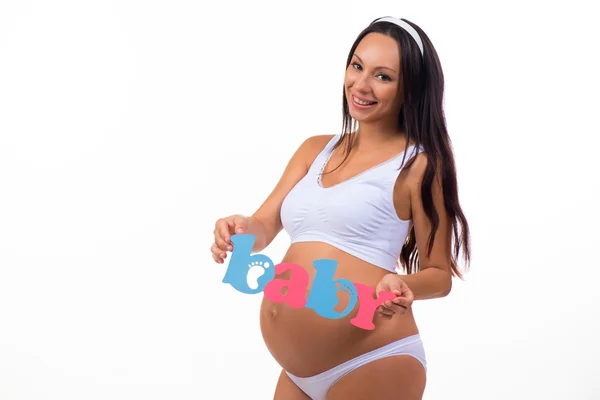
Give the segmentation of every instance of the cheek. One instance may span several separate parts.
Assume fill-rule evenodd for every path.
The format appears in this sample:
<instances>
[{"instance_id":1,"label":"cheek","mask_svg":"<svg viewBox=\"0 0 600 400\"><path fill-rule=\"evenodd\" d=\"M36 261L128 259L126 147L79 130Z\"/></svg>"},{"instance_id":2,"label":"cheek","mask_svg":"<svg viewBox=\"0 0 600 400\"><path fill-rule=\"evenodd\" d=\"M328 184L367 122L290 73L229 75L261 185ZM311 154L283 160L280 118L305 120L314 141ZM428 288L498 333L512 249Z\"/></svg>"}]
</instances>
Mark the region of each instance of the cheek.
<instances>
[{"instance_id":1,"label":"cheek","mask_svg":"<svg viewBox=\"0 0 600 400\"><path fill-rule=\"evenodd\" d=\"M352 70L348 69L345 74L344 77L344 84L346 89L349 87L351 87L355 81L356 75Z\"/></svg>"},{"instance_id":2,"label":"cheek","mask_svg":"<svg viewBox=\"0 0 600 400\"><path fill-rule=\"evenodd\" d=\"M398 94L397 89L392 87L387 86L385 87L380 88L378 95L381 100L384 101L390 105L394 105L398 103L398 97L397 99Z\"/></svg>"}]
</instances>

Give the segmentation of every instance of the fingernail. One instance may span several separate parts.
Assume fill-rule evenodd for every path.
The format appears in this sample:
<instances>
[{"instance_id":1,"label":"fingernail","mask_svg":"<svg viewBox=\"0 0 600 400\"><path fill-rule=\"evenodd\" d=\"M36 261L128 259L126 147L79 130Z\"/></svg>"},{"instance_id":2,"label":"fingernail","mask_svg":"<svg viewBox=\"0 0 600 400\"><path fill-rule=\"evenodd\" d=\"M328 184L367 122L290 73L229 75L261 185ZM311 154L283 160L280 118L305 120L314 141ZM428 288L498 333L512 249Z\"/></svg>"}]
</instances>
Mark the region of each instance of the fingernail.
<instances>
[{"instance_id":1,"label":"fingernail","mask_svg":"<svg viewBox=\"0 0 600 400\"><path fill-rule=\"evenodd\" d=\"M226 247L228 251L232 251L232 246L228 246Z\"/></svg>"},{"instance_id":2,"label":"fingernail","mask_svg":"<svg viewBox=\"0 0 600 400\"><path fill-rule=\"evenodd\" d=\"M243 231L243 229L242 228L238 228L237 231L237 233L242 233Z\"/></svg>"}]
</instances>

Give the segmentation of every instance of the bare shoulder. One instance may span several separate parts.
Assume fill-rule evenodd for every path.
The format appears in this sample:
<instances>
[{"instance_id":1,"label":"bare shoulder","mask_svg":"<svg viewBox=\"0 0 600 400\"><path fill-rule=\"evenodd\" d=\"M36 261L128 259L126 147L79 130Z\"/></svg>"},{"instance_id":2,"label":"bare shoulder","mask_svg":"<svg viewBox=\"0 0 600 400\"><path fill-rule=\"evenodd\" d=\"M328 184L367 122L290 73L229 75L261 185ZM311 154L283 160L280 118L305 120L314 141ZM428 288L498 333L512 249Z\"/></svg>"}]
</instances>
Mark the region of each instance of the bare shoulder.
<instances>
[{"instance_id":1,"label":"bare shoulder","mask_svg":"<svg viewBox=\"0 0 600 400\"><path fill-rule=\"evenodd\" d=\"M427 168L428 162L427 156L423 151L414 157L414 161L410 164L410 168L408 170L407 181L412 188L420 187Z\"/></svg>"},{"instance_id":2,"label":"bare shoulder","mask_svg":"<svg viewBox=\"0 0 600 400\"><path fill-rule=\"evenodd\" d=\"M302 146L306 148L310 153L310 151L318 153L322 151L327 144L335 135L314 135L316 136L311 136L307 138L304 142Z\"/></svg>"},{"instance_id":3,"label":"bare shoulder","mask_svg":"<svg viewBox=\"0 0 600 400\"><path fill-rule=\"evenodd\" d=\"M407 176L407 181L412 201L413 199L413 205L419 207L421 204L421 196L424 177L429 165L430 161L425 153L423 152L418 154L412 164ZM431 193L435 206L441 210L444 208L444 195L442 185L443 164L438 160L436 168L435 175L432 182L431 189Z\"/></svg>"},{"instance_id":4,"label":"bare shoulder","mask_svg":"<svg viewBox=\"0 0 600 400\"><path fill-rule=\"evenodd\" d=\"M328 134L330 135L316 135L308 137L302 144L298 150L298 152L301 157L306 163L307 166L311 165L314 161L318 155L335 135Z\"/></svg>"},{"instance_id":5,"label":"bare shoulder","mask_svg":"<svg viewBox=\"0 0 600 400\"><path fill-rule=\"evenodd\" d=\"M421 198L421 192L423 185L423 180L430 161L425 153L421 151L415 158L413 163L412 163L407 175L407 183L413 200ZM437 164L434 178L432 183L431 190L434 199L434 203L443 204L442 173L443 165L441 161L438 161Z\"/></svg>"},{"instance_id":6,"label":"bare shoulder","mask_svg":"<svg viewBox=\"0 0 600 400\"><path fill-rule=\"evenodd\" d=\"M312 145L322 145L323 148L335 135L331 134L326 134L328 135L316 135L308 137L305 141L306 143L310 143Z\"/></svg>"}]
</instances>

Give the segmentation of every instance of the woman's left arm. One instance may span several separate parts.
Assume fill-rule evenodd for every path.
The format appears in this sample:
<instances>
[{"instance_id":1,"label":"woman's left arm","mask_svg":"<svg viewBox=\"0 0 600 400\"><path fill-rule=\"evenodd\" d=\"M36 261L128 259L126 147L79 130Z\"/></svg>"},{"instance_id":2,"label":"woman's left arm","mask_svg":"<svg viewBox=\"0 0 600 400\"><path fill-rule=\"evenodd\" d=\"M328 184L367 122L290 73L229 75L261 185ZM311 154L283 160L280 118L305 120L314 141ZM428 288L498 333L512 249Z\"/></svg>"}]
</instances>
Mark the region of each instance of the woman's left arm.
<instances>
[{"instance_id":1,"label":"woman's left arm","mask_svg":"<svg viewBox=\"0 0 600 400\"><path fill-rule=\"evenodd\" d=\"M405 282L412 292L415 300L433 299L446 296L450 293L452 286L451 257L451 242L452 236L450 219L444 206L444 201L441 183L441 168L438 162L438 171L432 185L432 195L433 205L439 217L439 224L436 233L431 253L427 255L428 241L432 227L423 207L421 192L423 176L427 165L427 159L424 154L419 154L408 174L407 180L410 190L412 220L414 225L416 244L418 251L419 271L413 274L398 275Z\"/></svg>"}]
</instances>

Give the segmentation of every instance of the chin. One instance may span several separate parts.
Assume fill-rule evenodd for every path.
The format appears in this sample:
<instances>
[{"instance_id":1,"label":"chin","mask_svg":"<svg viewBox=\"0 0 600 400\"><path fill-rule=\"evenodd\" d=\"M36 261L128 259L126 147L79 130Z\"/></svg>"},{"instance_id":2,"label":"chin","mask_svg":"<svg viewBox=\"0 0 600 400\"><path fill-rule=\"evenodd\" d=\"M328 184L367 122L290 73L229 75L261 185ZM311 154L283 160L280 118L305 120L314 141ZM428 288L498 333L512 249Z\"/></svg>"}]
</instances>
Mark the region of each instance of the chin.
<instances>
[{"instance_id":1,"label":"chin","mask_svg":"<svg viewBox=\"0 0 600 400\"><path fill-rule=\"evenodd\" d=\"M362 114L356 115L355 113L351 112L350 111L350 116L356 121L359 123L366 123L371 122L378 119L375 115L375 117L370 115L369 116L361 115Z\"/></svg>"}]
</instances>

